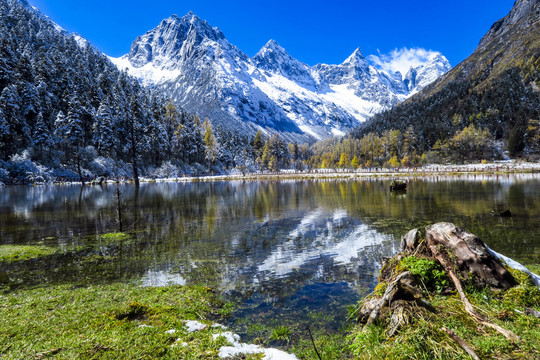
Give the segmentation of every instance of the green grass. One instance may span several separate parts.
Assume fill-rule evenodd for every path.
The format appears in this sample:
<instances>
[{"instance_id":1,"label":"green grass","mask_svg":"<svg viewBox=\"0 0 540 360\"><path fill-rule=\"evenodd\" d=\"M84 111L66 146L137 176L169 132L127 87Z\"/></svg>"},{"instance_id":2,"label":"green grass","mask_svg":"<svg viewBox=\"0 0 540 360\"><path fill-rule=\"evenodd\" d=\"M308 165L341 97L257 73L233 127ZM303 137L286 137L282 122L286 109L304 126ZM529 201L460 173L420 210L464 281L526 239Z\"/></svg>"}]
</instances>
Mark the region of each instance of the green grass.
<instances>
[{"instance_id":1,"label":"green grass","mask_svg":"<svg viewBox=\"0 0 540 360\"><path fill-rule=\"evenodd\" d=\"M536 264L528 264L526 265L525 265L530 271L538 275L540 275L540 265Z\"/></svg>"},{"instance_id":2,"label":"green grass","mask_svg":"<svg viewBox=\"0 0 540 360\"><path fill-rule=\"evenodd\" d=\"M220 330L210 327L201 331L188 333L185 329L183 320L197 320L210 325L209 318L219 316L223 304L210 289L200 286L175 286L154 288L125 284L113 284L99 286L79 287L68 285L56 285L12 292L0 296L0 359L20 359L52 357L56 359L150 359L158 358L183 359L218 359L218 349L226 344L223 338L213 340L212 335ZM166 333L172 329L177 331L173 334Z\"/></svg>"},{"instance_id":3,"label":"green grass","mask_svg":"<svg viewBox=\"0 0 540 360\"><path fill-rule=\"evenodd\" d=\"M273 340L284 341L289 342L291 336L293 332L291 328L287 326L278 326L273 329L271 335L271 339Z\"/></svg>"},{"instance_id":4,"label":"green grass","mask_svg":"<svg viewBox=\"0 0 540 360\"><path fill-rule=\"evenodd\" d=\"M49 247L37 245L0 245L0 263L2 262L6 263L25 260L29 260L35 258L47 256L55 253L57 249Z\"/></svg>"},{"instance_id":5,"label":"green grass","mask_svg":"<svg viewBox=\"0 0 540 360\"><path fill-rule=\"evenodd\" d=\"M128 234L120 232L116 233L108 233L100 235L99 234L100 239L101 239L107 242L117 242L126 240L130 238L130 236Z\"/></svg>"}]
</instances>

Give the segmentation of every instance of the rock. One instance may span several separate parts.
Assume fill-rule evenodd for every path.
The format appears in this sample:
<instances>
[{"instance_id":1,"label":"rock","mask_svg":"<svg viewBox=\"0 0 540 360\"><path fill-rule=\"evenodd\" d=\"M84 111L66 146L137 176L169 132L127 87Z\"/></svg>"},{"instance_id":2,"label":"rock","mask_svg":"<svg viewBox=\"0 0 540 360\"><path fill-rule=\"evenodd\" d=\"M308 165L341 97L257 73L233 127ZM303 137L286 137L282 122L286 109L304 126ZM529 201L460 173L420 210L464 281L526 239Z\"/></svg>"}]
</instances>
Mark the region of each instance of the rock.
<instances>
[{"instance_id":1,"label":"rock","mask_svg":"<svg viewBox=\"0 0 540 360\"><path fill-rule=\"evenodd\" d=\"M526 308L525 310L525 314L538 318L540 318L540 312L534 309L530 308Z\"/></svg>"},{"instance_id":2,"label":"rock","mask_svg":"<svg viewBox=\"0 0 540 360\"><path fill-rule=\"evenodd\" d=\"M393 180L390 185L390 191L402 191L406 190L407 186L407 184L405 181L401 180Z\"/></svg>"},{"instance_id":3,"label":"rock","mask_svg":"<svg viewBox=\"0 0 540 360\"><path fill-rule=\"evenodd\" d=\"M502 264L498 259L491 254L483 242L476 236L450 223L442 222L426 227L426 241L429 246L437 246L441 245L445 247L451 257L455 257L454 263L458 266L460 272L464 279L471 279L477 287L487 286L508 289L518 284L511 274Z\"/></svg>"},{"instance_id":4,"label":"rock","mask_svg":"<svg viewBox=\"0 0 540 360\"><path fill-rule=\"evenodd\" d=\"M511 211L507 209L501 212L495 211L496 210L491 210L491 215L494 216L507 217L511 217L512 215Z\"/></svg>"}]
</instances>

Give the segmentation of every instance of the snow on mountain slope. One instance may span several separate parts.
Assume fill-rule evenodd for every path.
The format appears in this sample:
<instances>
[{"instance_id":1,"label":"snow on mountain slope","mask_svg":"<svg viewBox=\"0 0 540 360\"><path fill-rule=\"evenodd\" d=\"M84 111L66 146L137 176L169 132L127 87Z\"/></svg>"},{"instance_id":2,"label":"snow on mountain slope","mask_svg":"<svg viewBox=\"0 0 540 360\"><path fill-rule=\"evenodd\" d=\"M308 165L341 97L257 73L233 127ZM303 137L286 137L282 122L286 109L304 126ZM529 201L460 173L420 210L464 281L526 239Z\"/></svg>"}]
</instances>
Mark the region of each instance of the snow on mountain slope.
<instances>
[{"instance_id":1,"label":"snow on mountain slope","mask_svg":"<svg viewBox=\"0 0 540 360\"><path fill-rule=\"evenodd\" d=\"M190 12L184 17L172 16L134 41L129 54L119 58L110 58L118 67L139 78L144 84L157 87L179 105L189 111L210 119L219 126L250 134L260 129L267 134L278 132L288 139L295 141L306 141L325 138L332 135L341 135L377 113L393 106L436 79L451 68L448 62L440 53L422 64L411 67L405 77L400 73L388 73L370 63L358 49L340 65L321 64L311 67L293 58L275 40L270 40L252 59L228 42L219 28L213 27Z\"/></svg>"}]
</instances>

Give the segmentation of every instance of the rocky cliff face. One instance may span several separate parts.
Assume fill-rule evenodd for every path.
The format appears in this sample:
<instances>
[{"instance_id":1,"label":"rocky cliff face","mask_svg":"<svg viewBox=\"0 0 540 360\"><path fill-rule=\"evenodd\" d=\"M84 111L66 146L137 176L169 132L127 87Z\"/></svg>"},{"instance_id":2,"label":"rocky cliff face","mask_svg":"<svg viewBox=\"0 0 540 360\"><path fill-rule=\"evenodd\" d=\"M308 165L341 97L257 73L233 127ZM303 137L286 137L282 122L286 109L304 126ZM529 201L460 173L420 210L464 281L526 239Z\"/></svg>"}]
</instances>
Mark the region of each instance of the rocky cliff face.
<instances>
[{"instance_id":1,"label":"rocky cliff face","mask_svg":"<svg viewBox=\"0 0 540 360\"><path fill-rule=\"evenodd\" d=\"M140 78L143 83L157 87L187 110L209 118L217 125L242 132L253 132L260 128L267 133L279 132L290 140L307 141L344 133L378 112L393 106L425 86L450 69L448 61L440 53L423 65L412 68L405 77L399 73L390 75L373 67L358 49L340 65L321 64L311 67L293 58L274 40L269 41L252 59L229 42L218 28L213 27L190 12L183 17L173 16L162 21L156 28L137 38L133 43L129 54L113 60L117 66Z\"/></svg>"},{"instance_id":2,"label":"rocky cliff face","mask_svg":"<svg viewBox=\"0 0 540 360\"><path fill-rule=\"evenodd\" d=\"M477 50L482 48L492 41L501 37L515 26L516 24L519 28L524 29L530 26L536 22L540 16L540 0L517 0L514 5L509 14L500 20L494 23L489 31L484 35L479 44Z\"/></svg>"}]
</instances>

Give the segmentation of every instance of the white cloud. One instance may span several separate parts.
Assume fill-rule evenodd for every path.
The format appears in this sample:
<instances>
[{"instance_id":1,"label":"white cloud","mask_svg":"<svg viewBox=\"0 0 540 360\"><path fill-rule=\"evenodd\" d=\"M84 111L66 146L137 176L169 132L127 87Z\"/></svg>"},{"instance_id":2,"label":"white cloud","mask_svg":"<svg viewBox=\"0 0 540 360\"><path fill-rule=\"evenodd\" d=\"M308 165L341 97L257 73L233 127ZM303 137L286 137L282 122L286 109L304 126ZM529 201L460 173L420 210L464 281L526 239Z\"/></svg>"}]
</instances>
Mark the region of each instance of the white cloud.
<instances>
[{"instance_id":1,"label":"white cloud","mask_svg":"<svg viewBox=\"0 0 540 360\"><path fill-rule=\"evenodd\" d=\"M411 67L415 67L423 64L432 59L441 53L435 51L419 48L407 49L409 48L393 49L389 54L381 54L380 51L378 55L369 55L367 58L370 63L377 68L390 74L392 74L398 71L402 74L403 78Z\"/></svg>"}]
</instances>

